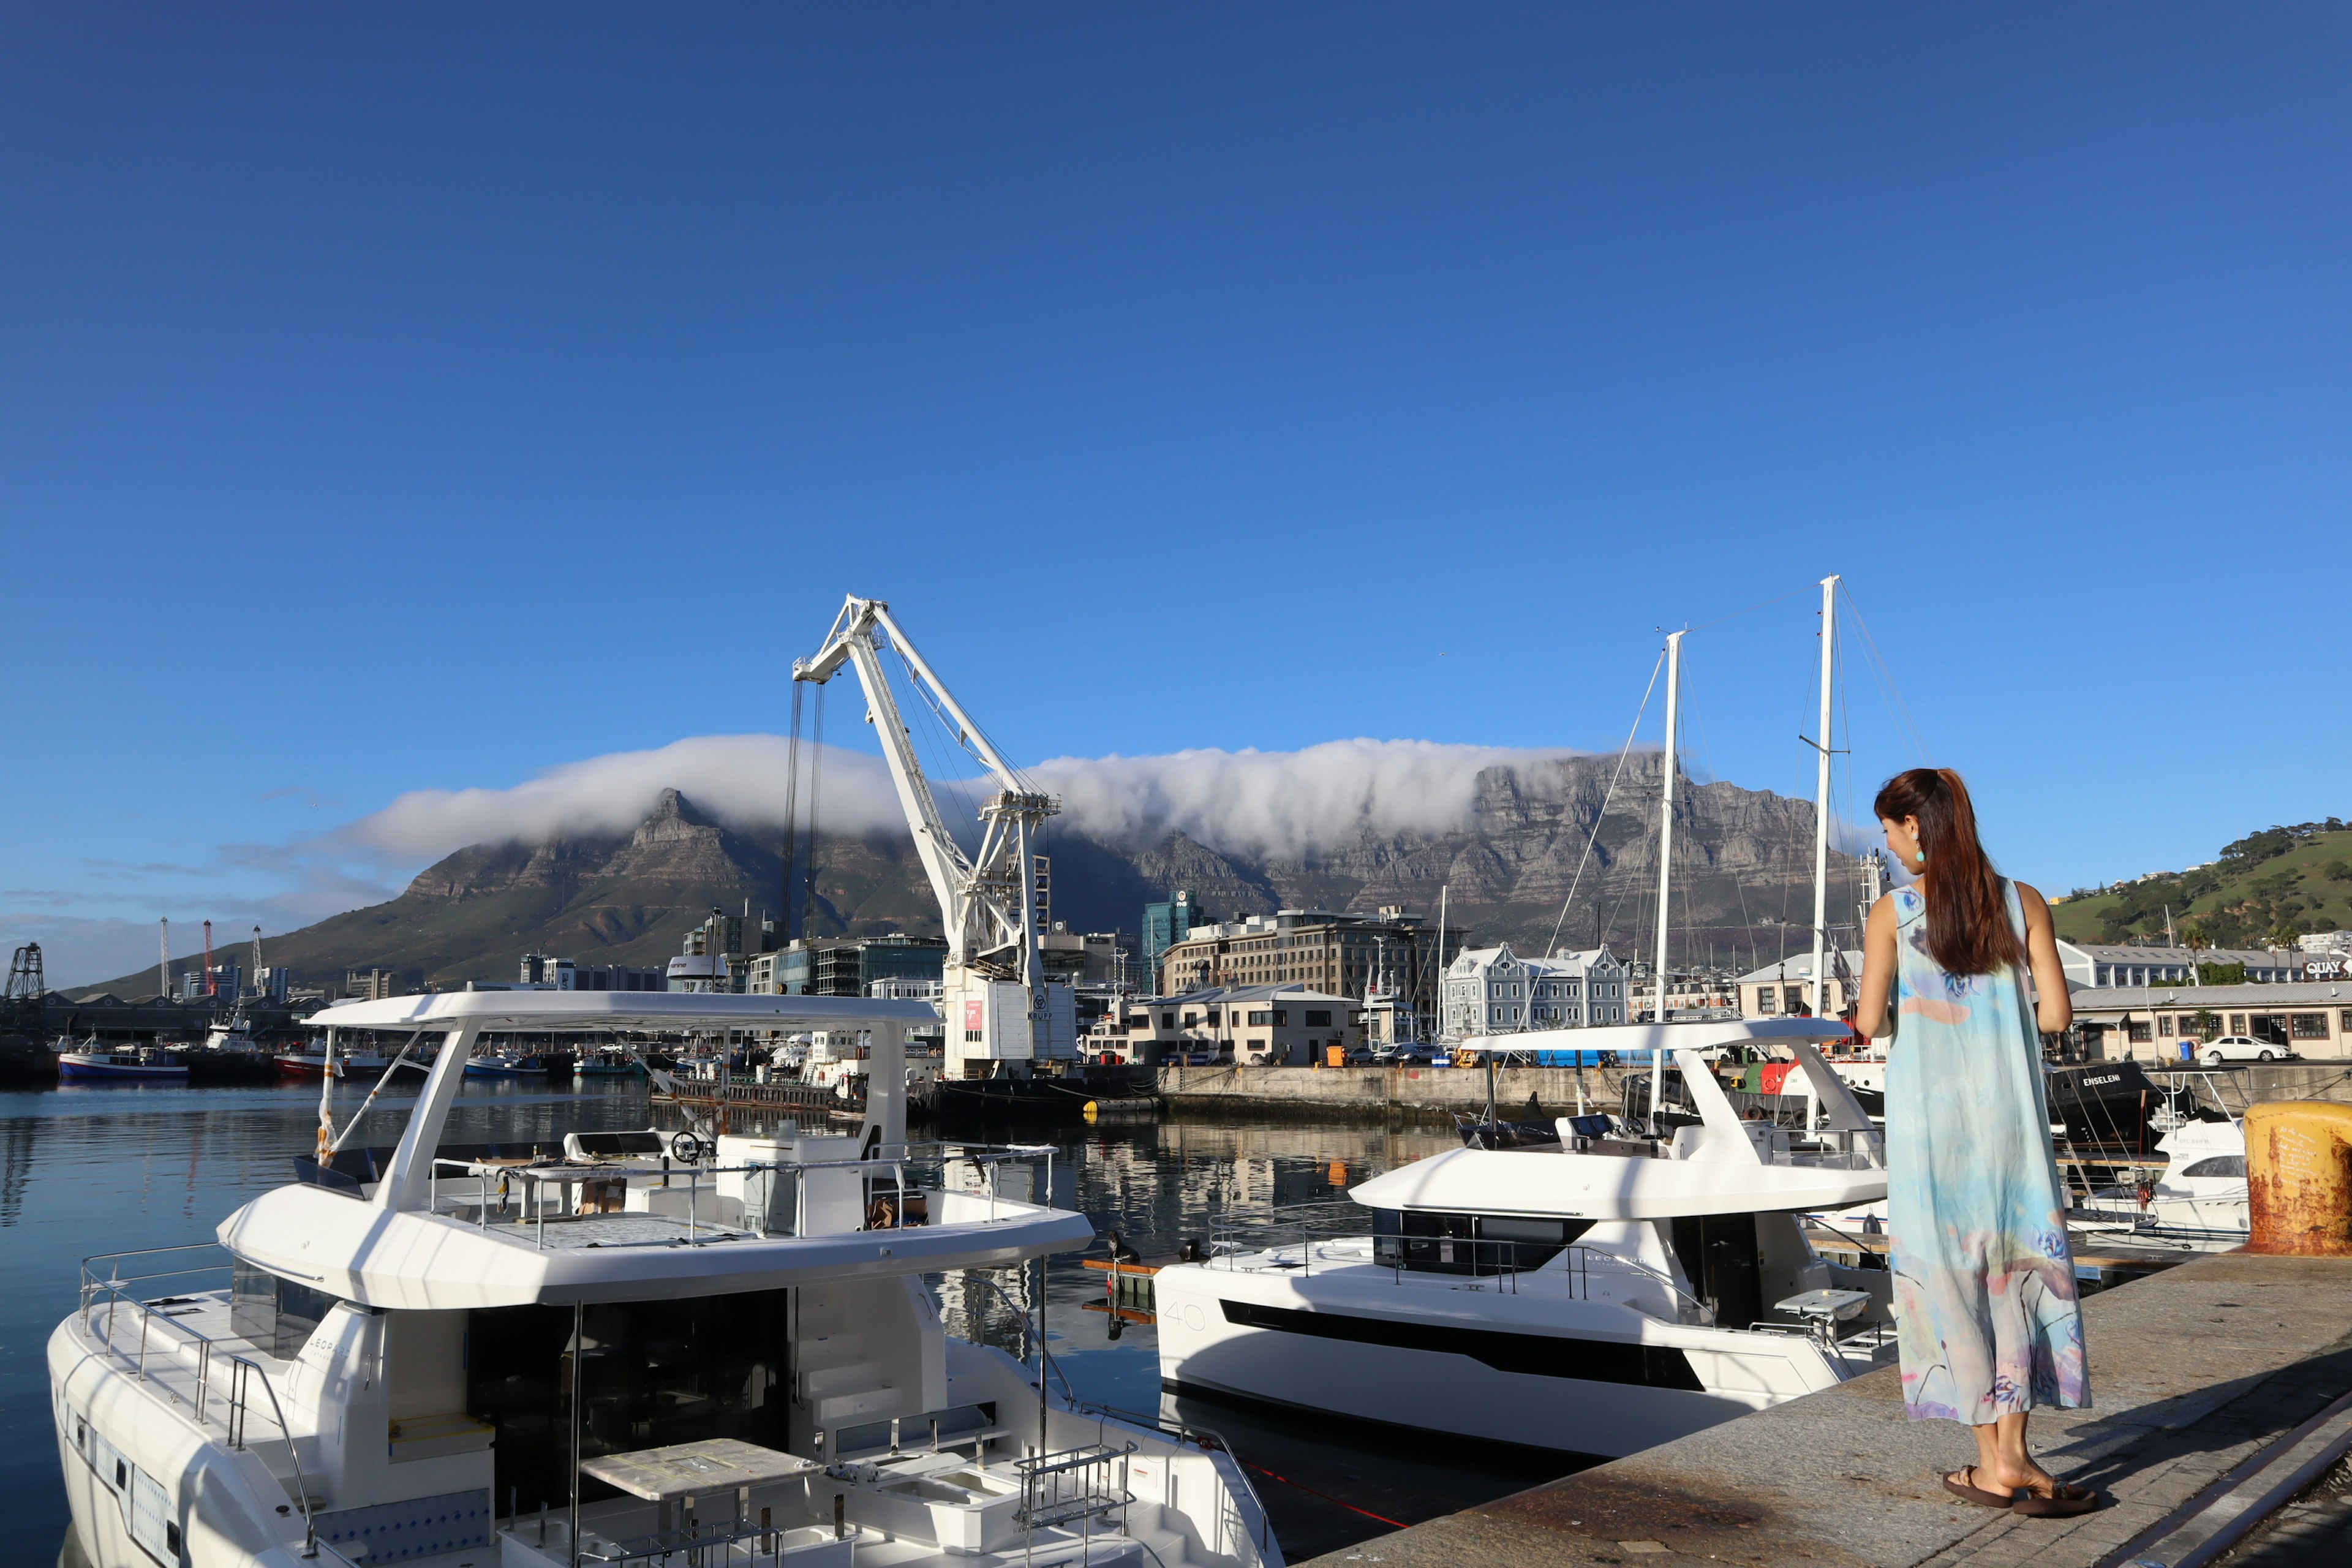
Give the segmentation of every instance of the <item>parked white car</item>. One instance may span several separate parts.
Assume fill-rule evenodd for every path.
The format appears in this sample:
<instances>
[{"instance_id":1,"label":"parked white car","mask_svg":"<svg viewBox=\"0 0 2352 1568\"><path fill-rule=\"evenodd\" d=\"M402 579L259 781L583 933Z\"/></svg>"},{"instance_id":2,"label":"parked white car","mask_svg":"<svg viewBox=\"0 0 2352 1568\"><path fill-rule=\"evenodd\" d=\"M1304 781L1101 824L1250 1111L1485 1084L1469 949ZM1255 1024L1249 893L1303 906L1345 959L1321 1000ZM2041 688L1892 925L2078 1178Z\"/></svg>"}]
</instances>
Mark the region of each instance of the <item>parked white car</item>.
<instances>
[{"instance_id":1,"label":"parked white car","mask_svg":"<svg viewBox=\"0 0 2352 1568\"><path fill-rule=\"evenodd\" d=\"M2208 1066L2218 1066L2229 1061L2293 1059L2297 1055L2291 1047L2267 1043L2250 1037L2234 1035L2219 1037L2198 1047L2198 1055Z\"/></svg>"}]
</instances>

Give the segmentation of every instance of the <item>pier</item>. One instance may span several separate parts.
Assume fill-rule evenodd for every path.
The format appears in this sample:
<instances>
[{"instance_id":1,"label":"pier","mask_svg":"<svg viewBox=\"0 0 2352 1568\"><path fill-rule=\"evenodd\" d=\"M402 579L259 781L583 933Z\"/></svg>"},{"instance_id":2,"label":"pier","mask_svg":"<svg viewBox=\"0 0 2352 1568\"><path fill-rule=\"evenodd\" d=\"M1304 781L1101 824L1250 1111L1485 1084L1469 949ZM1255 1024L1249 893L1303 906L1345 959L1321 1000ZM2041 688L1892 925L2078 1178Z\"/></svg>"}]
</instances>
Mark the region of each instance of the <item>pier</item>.
<instances>
[{"instance_id":1,"label":"pier","mask_svg":"<svg viewBox=\"0 0 2352 1568\"><path fill-rule=\"evenodd\" d=\"M1173 1111L1275 1117L1450 1120L1454 1114L1479 1115L1487 1102L1486 1074L1474 1068L1381 1066L1332 1068L1242 1067L1223 1065L1158 1068L1158 1091ZM1548 1116L1570 1114L1576 1108L1580 1089L1595 1110L1616 1110L1627 1077L1647 1081L1647 1059L1611 1068L1504 1068L1496 1072L1496 1105L1508 1117L1534 1096ZM2329 1061L2250 1066L2218 1071L2245 1100L2315 1100L2352 1101L2352 1063Z\"/></svg>"},{"instance_id":2,"label":"pier","mask_svg":"<svg viewBox=\"0 0 2352 1568\"><path fill-rule=\"evenodd\" d=\"M1966 1506L1941 1489L1940 1477L1975 1458L1968 1430L1951 1422L1908 1420L1893 1367L1613 1462L1312 1560L1314 1568L1514 1568L1525 1563L1618 1564L1695 1561L1827 1568L2119 1568L2143 1560L2178 1565L2219 1527L2249 1513L2352 1434L2352 1258L2208 1255L2084 1300L2094 1409L2035 1412L2031 1440L2042 1464L2060 1479L2106 1493L2111 1505L2077 1519L2036 1519Z\"/></svg>"}]
</instances>

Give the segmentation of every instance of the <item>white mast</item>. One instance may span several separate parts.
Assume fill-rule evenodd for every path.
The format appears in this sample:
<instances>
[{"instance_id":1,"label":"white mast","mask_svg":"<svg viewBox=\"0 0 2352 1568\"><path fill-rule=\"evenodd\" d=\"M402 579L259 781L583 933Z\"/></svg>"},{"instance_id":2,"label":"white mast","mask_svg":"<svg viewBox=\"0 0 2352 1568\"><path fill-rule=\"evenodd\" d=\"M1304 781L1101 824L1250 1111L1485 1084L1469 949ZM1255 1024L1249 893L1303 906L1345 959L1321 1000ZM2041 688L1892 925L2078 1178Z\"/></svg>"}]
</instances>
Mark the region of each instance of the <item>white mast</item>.
<instances>
[{"instance_id":1,"label":"white mast","mask_svg":"<svg viewBox=\"0 0 2352 1568\"><path fill-rule=\"evenodd\" d=\"M169 923L166 916L159 921L161 952L159 967L159 994L165 1000L170 1000L170 952L168 930Z\"/></svg>"},{"instance_id":2,"label":"white mast","mask_svg":"<svg viewBox=\"0 0 2352 1568\"><path fill-rule=\"evenodd\" d=\"M1448 1035L1444 1012L1446 974L1444 951L1448 900L1450 884L1442 884L1434 971L1436 983L1435 1037L1442 1042Z\"/></svg>"},{"instance_id":3,"label":"white mast","mask_svg":"<svg viewBox=\"0 0 2352 1568\"><path fill-rule=\"evenodd\" d=\"M1678 740L1678 711L1682 637L1686 634L1677 631L1667 637L1668 668L1663 769L1662 816L1659 847L1660 862L1654 951L1655 1022L1662 1025L1666 1021L1669 907Z\"/></svg>"},{"instance_id":4,"label":"white mast","mask_svg":"<svg viewBox=\"0 0 2352 1568\"><path fill-rule=\"evenodd\" d=\"M1677 764L1680 670L1683 631L1670 634L1667 640L1668 667L1663 777L1660 859L1654 955L1655 1005L1653 1022L1662 1026L1666 1021L1667 966L1673 825ZM1663 1091L1663 1045L1654 1046L1649 1103L1650 1130L1656 1134Z\"/></svg>"},{"instance_id":5,"label":"white mast","mask_svg":"<svg viewBox=\"0 0 2352 1568\"><path fill-rule=\"evenodd\" d=\"M1840 578L1834 574L1822 579L1822 601L1821 615L1821 664L1817 750L1817 783L1811 991L1812 1015L1817 1018L1825 1016L1825 931L1832 751L1832 736L1835 595Z\"/></svg>"}]
</instances>

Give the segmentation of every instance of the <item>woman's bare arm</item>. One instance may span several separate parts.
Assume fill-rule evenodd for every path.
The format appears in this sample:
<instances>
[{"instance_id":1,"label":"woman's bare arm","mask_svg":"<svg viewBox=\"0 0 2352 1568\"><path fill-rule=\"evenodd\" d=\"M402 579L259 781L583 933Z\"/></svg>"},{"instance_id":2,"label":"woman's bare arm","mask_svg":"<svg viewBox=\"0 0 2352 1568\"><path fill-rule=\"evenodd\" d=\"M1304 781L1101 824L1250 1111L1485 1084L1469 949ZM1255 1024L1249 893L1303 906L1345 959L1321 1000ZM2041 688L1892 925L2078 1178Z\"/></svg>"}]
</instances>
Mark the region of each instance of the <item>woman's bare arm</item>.
<instances>
[{"instance_id":1,"label":"woman's bare arm","mask_svg":"<svg viewBox=\"0 0 2352 1568\"><path fill-rule=\"evenodd\" d=\"M2038 1027L2042 1034L2063 1033L2072 1023L2071 999L2061 959L2056 949L2053 923L2047 902L2036 889L2021 882L2016 884L2026 925L2027 953L2037 997Z\"/></svg>"},{"instance_id":2,"label":"woman's bare arm","mask_svg":"<svg viewBox=\"0 0 2352 1568\"><path fill-rule=\"evenodd\" d=\"M1892 894L1882 896L1869 912L1864 941L1864 963L1854 1027L1866 1037L1881 1037L1894 1033L1894 1021L1888 1007L1897 966L1896 921Z\"/></svg>"}]
</instances>

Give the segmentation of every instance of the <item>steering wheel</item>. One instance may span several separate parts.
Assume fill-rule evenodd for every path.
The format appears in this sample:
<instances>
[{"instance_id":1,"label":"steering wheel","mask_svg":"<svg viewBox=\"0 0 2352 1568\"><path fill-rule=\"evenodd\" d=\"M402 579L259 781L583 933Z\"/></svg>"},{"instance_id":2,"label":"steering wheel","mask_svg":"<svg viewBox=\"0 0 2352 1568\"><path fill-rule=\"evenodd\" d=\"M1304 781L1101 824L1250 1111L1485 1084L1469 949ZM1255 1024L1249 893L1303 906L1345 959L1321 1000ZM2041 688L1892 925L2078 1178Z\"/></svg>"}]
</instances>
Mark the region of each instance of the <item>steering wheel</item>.
<instances>
[{"instance_id":1,"label":"steering wheel","mask_svg":"<svg viewBox=\"0 0 2352 1568\"><path fill-rule=\"evenodd\" d=\"M689 1164L698 1163L706 1150L703 1141L691 1131L683 1131L674 1134L669 1144L671 1155L679 1162Z\"/></svg>"}]
</instances>

